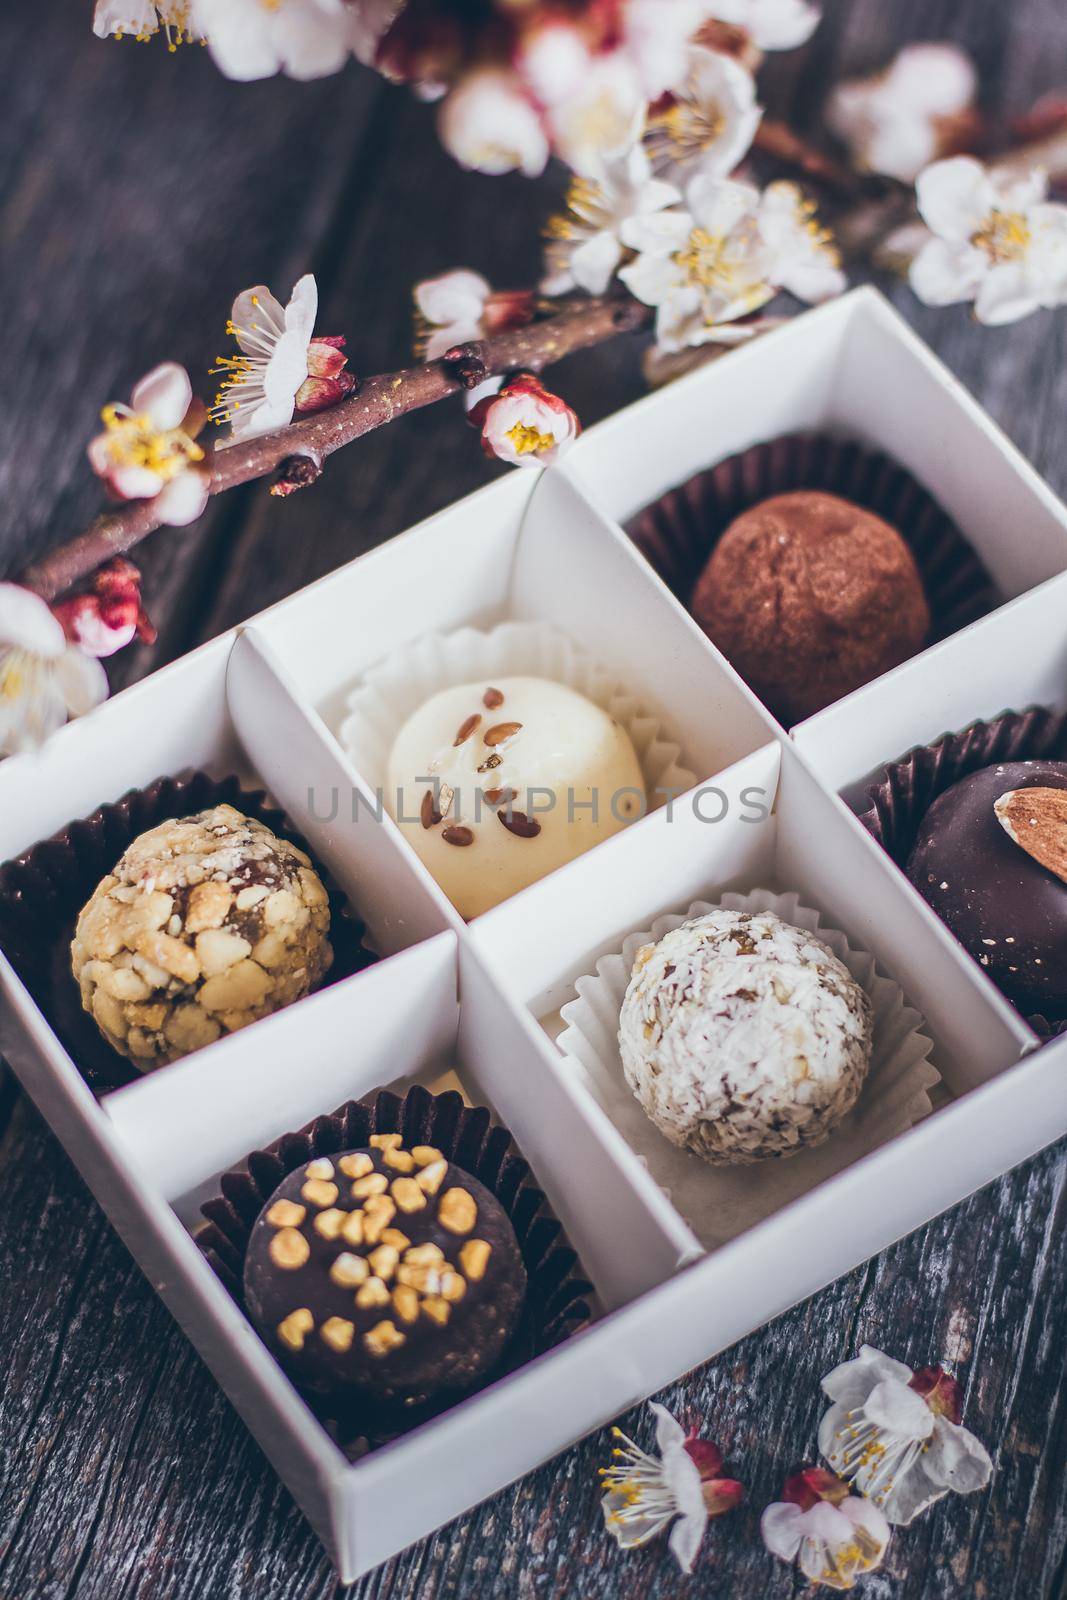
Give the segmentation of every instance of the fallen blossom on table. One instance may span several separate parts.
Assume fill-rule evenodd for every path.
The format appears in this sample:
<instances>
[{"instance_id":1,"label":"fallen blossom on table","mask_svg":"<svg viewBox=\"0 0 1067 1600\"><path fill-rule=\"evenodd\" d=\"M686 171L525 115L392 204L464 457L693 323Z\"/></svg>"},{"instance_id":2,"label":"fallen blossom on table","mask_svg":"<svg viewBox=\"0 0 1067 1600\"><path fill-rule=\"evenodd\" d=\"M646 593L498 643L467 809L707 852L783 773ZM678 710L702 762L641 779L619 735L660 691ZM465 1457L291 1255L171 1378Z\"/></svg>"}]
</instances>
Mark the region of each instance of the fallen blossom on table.
<instances>
[{"instance_id":1,"label":"fallen blossom on table","mask_svg":"<svg viewBox=\"0 0 1067 1600\"><path fill-rule=\"evenodd\" d=\"M960 156L932 164L919 177L916 188L919 211L933 237L923 246L910 266L909 280L916 295L927 304L939 306L973 301L977 320L996 326L1015 321L1038 309L1058 306L1067 301L1067 205L1047 201L1047 177L1037 169L1024 179L998 177L973 158Z\"/></svg>"},{"instance_id":2,"label":"fallen blossom on table","mask_svg":"<svg viewBox=\"0 0 1067 1600\"><path fill-rule=\"evenodd\" d=\"M532 467L547 466L560 458L573 443L581 428L576 414L559 396L547 390L534 374L522 373L509 379L496 396L479 402L470 412L470 421L481 429L485 453L514 465Z\"/></svg>"},{"instance_id":3,"label":"fallen blossom on table","mask_svg":"<svg viewBox=\"0 0 1067 1600\"><path fill-rule=\"evenodd\" d=\"M129 38L144 43L162 30L165 34L170 48L175 49L182 43L197 41L202 36L191 15L191 0L145 0L97 0L93 16L93 31L99 37Z\"/></svg>"},{"instance_id":4,"label":"fallen blossom on table","mask_svg":"<svg viewBox=\"0 0 1067 1600\"><path fill-rule=\"evenodd\" d=\"M6 756L33 749L71 718L83 715L106 698L109 686L98 660L67 640L62 624L42 598L15 583L0 583L0 755Z\"/></svg>"},{"instance_id":5,"label":"fallen blossom on table","mask_svg":"<svg viewBox=\"0 0 1067 1600\"><path fill-rule=\"evenodd\" d=\"M355 39L353 8L342 0L217 0L192 0L194 19L199 32L205 37L212 57L224 76L241 82L265 78L281 72L295 79L308 80L338 72L351 55Z\"/></svg>"},{"instance_id":6,"label":"fallen blossom on table","mask_svg":"<svg viewBox=\"0 0 1067 1600\"><path fill-rule=\"evenodd\" d=\"M710 0L706 8L708 15L715 20L742 29L758 49L768 51L795 49L806 42L815 30L821 18L821 9L807 0Z\"/></svg>"},{"instance_id":7,"label":"fallen blossom on table","mask_svg":"<svg viewBox=\"0 0 1067 1600\"><path fill-rule=\"evenodd\" d=\"M134 388L129 406L117 403L106 406L101 414L105 429L89 443L89 462L115 498L122 500L153 499L160 523L182 527L198 518L208 499L208 475L200 466L205 453L195 440L207 413L194 398L186 369L175 363L163 363L152 370Z\"/></svg>"},{"instance_id":8,"label":"fallen blossom on table","mask_svg":"<svg viewBox=\"0 0 1067 1600\"><path fill-rule=\"evenodd\" d=\"M126 559L119 556L99 569L91 578L89 592L60 601L52 608L68 640L87 654L98 658L109 656L131 643L135 637L146 643L153 643L157 633L142 606L139 569Z\"/></svg>"},{"instance_id":9,"label":"fallen blossom on table","mask_svg":"<svg viewBox=\"0 0 1067 1600\"><path fill-rule=\"evenodd\" d=\"M546 274L541 286L547 295L561 295L578 288L595 295L605 292L626 252L621 233L629 218L651 215L681 200L679 189L653 176L647 152L637 140L629 148L593 167L588 176L575 177L567 189L564 212L553 215L546 224Z\"/></svg>"},{"instance_id":10,"label":"fallen blossom on table","mask_svg":"<svg viewBox=\"0 0 1067 1600\"><path fill-rule=\"evenodd\" d=\"M911 184L928 164L960 147L959 141L974 131L973 109L978 80L974 65L966 53L950 43L930 42L906 46L885 70L864 78L843 82L834 89L827 102L827 124L847 145L857 167Z\"/></svg>"},{"instance_id":11,"label":"fallen blossom on table","mask_svg":"<svg viewBox=\"0 0 1067 1600\"><path fill-rule=\"evenodd\" d=\"M805 1467L785 1482L782 1501L766 1506L759 1526L767 1551L785 1561L798 1564L805 1578L839 1592L852 1589L857 1578L881 1566L892 1531L884 1513L867 1499L850 1494L848 1485L831 1473L817 1467Z\"/></svg>"},{"instance_id":12,"label":"fallen blossom on table","mask_svg":"<svg viewBox=\"0 0 1067 1600\"><path fill-rule=\"evenodd\" d=\"M211 414L216 423L230 423L231 435L223 444L244 440L289 424L295 413L311 413L337 403L353 390L356 379L346 371L343 336L313 336L318 303L315 278L307 273L296 284L284 309L268 288L261 284L242 291L234 300L227 330L235 339L241 354L219 357L211 373L224 375Z\"/></svg>"},{"instance_id":13,"label":"fallen blossom on table","mask_svg":"<svg viewBox=\"0 0 1067 1600\"><path fill-rule=\"evenodd\" d=\"M833 1403L819 1426L819 1450L834 1472L880 1508L892 1525L905 1525L948 1492L971 1493L987 1485L993 1463L979 1440L960 1424L962 1397L958 1382L940 1367L915 1370L864 1344L857 1358L839 1365L822 1379L822 1388Z\"/></svg>"},{"instance_id":14,"label":"fallen blossom on table","mask_svg":"<svg viewBox=\"0 0 1067 1600\"><path fill-rule=\"evenodd\" d=\"M752 75L736 58L695 44L687 51L687 74L666 105L650 114L646 144L657 171L676 183L699 174L726 177L749 151L762 116Z\"/></svg>"},{"instance_id":15,"label":"fallen blossom on table","mask_svg":"<svg viewBox=\"0 0 1067 1600\"><path fill-rule=\"evenodd\" d=\"M624 1550L641 1546L671 1526L668 1544L683 1572L691 1571L709 1519L727 1513L739 1504L745 1492L740 1482L722 1477L723 1455L713 1443L685 1433L680 1423L661 1404L649 1403L657 1419L656 1434L657 1456L646 1452L617 1427L610 1430L617 1441L611 1466L599 1469L604 1492L601 1504L607 1530Z\"/></svg>"}]
</instances>

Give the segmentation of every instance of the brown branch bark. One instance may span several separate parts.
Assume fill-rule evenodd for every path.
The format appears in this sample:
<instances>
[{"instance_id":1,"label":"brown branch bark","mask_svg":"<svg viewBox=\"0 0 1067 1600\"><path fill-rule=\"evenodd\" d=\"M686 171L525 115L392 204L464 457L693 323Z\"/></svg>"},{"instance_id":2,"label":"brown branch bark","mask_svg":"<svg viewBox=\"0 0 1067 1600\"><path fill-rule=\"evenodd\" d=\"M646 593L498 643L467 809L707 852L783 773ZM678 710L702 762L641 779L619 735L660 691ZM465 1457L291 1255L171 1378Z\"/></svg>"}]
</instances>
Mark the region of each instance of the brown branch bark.
<instances>
[{"instance_id":1,"label":"brown branch bark","mask_svg":"<svg viewBox=\"0 0 1067 1600\"><path fill-rule=\"evenodd\" d=\"M462 359L451 362L446 359L365 379L354 394L331 409L302 418L286 427L210 453L208 460L211 495L271 474L293 457L305 457L318 470L327 456L400 416L457 393L488 376L523 370L539 371L574 352L644 326L651 320L651 309L629 297L597 297L570 304L553 316L462 347ZM132 548L160 525L152 501L131 501L96 518L87 531L27 568L17 581L51 601L108 560Z\"/></svg>"}]
</instances>

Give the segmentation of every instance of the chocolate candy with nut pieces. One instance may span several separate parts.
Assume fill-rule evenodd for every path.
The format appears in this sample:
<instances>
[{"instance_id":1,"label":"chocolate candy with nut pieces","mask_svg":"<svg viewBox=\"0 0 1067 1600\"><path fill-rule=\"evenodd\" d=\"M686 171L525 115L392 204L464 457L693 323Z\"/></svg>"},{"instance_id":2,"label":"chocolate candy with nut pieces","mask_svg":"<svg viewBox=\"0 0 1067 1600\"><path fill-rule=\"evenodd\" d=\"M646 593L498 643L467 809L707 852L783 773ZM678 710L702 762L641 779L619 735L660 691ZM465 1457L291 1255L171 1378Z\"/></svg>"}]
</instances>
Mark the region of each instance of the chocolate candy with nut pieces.
<instances>
[{"instance_id":1,"label":"chocolate candy with nut pieces","mask_svg":"<svg viewBox=\"0 0 1067 1600\"><path fill-rule=\"evenodd\" d=\"M491 1371L517 1328L526 1292L526 1275L513 1227L501 1204L482 1184L429 1146L404 1147L399 1134L373 1135L370 1147L316 1158L285 1177L253 1225L244 1266L244 1302L258 1332L296 1382L308 1391L335 1399L362 1390L375 1404L421 1403L444 1392L469 1388Z\"/></svg>"},{"instance_id":2,"label":"chocolate candy with nut pieces","mask_svg":"<svg viewBox=\"0 0 1067 1600\"><path fill-rule=\"evenodd\" d=\"M1067 791L1067 762L1032 760L987 766L961 779L936 798L923 818L907 866L908 877L957 938L1003 992L1025 1011L1060 1012L1067 1008L1067 885L1058 874L1057 861L1062 861L1063 825L1055 794L1046 802L1027 803L1027 792Z\"/></svg>"},{"instance_id":3,"label":"chocolate candy with nut pieces","mask_svg":"<svg viewBox=\"0 0 1067 1600\"><path fill-rule=\"evenodd\" d=\"M166 821L135 839L80 913L71 949L72 970L81 988L82 1003L110 1044L143 1071L170 1062L299 999L320 981L331 964L329 897L305 852L225 803L191 816Z\"/></svg>"}]
</instances>

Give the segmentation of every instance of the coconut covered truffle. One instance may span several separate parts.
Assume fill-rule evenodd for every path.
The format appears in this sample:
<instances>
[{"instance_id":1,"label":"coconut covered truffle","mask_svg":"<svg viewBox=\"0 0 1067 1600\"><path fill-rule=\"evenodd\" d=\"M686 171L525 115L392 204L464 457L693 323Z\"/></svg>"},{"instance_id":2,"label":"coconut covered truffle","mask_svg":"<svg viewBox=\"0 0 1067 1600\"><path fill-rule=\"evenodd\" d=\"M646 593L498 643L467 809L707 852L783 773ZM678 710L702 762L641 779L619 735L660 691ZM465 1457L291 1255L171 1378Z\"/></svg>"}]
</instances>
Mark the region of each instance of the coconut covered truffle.
<instances>
[{"instance_id":1,"label":"coconut covered truffle","mask_svg":"<svg viewBox=\"0 0 1067 1600\"><path fill-rule=\"evenodd\" d=\"M464 918L474 918L622 829L645 812L646 789L638 758L628 733L609 713L569 687L535 677L503 677L494 684L472 683L440 691L419 707L399 730L389 758L387 802L411 845Z\"/></svg>"},{"instance_id":2,"label":"coconut covered truffle","mask_svg":"<svg viewBox=\"0 0 1067 1600\"><path fill-rule=\"evenodd\" d=\"M626 1080L648 1117L667 1139L715 1164L738 1164L785 1156L824 1141L856 1102L869 1066L872 1044L872 1011L868 997L838 958L817 937L769 913L716 908L639 950L621 1011L619 1041Z\"/></svg>"},{"instance_id":3,"label":"coconut covered truffle","mask_svg":"<svg viewBox=\"0 0 1067 1600\"><path fill-rule=\"evenodd\" d=\"M85 1006L110 1044L143 1071L168 1063L301 998L324 976L333 957L328 939L330 916L327 892L305 853L260 822L223 803L192 816L166 821L136 838L81 911L71 947L72 968Z\"/></svg>"}]
</instances>

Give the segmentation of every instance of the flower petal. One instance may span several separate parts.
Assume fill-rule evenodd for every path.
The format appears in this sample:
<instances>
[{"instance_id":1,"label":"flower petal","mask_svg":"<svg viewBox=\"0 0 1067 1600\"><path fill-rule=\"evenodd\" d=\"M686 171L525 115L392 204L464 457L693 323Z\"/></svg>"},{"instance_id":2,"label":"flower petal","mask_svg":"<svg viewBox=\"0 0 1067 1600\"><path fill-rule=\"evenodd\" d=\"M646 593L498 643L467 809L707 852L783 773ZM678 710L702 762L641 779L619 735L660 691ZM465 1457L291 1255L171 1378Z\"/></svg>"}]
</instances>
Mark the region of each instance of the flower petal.
<instances>
[{"instance_id":1,"label":"flower petal","mask_svg":"<svg viewBox=\"0 0 1067 1600\"><path fill-rule=\"evenodd\" d=\"M896 1439L927 1440L933 1431L934 1417L925 1400L905 1383L895 1378L886 1378L877 1383L866 1399L864 1410L867 1421Z\"/></svg>"},{"instance_id":2,"label":"flower petal","mask_svg":"<svg viewBox=\"0 0 1067 1600\"><path fill-rule=\"evenodd\" d=\"M350 30L348 20L343 11L333 15L317 0L286 0L285 4L273 14L273 39L283 71L294 80L307 81L335 73L345 65L350 53Z\"/></svg>"},{"instance_id":3,"label":"flower petal","mask_svg":"<svg viewBox=\"0 0 1067 1600\"><path fill-rule=\"evenodd\" d=\"M231 311L231 320L234 325L234 335L241 350L247 355L261 355L276 342L285 328L285 310L266 285L259 284L242 291L234 300Z\"/></svg>"},{"instance_id":4,"label":"flower petal","mask_svg":"<svg viewBox=\"0 0 1067 1600\"><path fill-rule=\"evenodd\" d=\"M885 1378L893 1378L906 1385L912 1377L912 1369L901 1362L894 1360L875 1348L864 1344L856 1357L837 1366L823 1377L821 1386L827 1397L842 1404L845 1408L855 1408L863 1404L876 1383Z\"/></svg>"},{"instance_id":5,"label":"flower petal","mask_svg":"<svg viewBox=\"0 0 1067 1600\"><path fill-rule=\"evenodd\" d=\"M759 191L750 185L711 176L701 175L691 181L686 188L686 202L695 222L714 236L727 235L747 216L756 214L760 201Z\"/></svg>"},{"instance_id":6,"label":"flower petal","mask_svg":"<svg viewBox=\"0 0 1067 1600\"><path fill-rule=\"evenodd\" d=\"M633 262L618 271L618 276L636 298L649 305L660 305L671 295L681 291L678 268L670 257L651 254L642 254ZM691 305L699 305L699 292L695 290L685 290L691 297Z\"/></svg>"},{"instance_id":7,"label":"flower petal","mask_svg":"<svg viewBox=\"0 0 1067 1600\"><path fill-rule=\"evenodd\" d=\"M214 63L224 75L234 81L250 81L274 75L279 69L281 62L268 15L256 0L194 0L194 18L197 29L206 38Z\"/></svg>"},{"instance_id":8,"label":"flower petal","mask_svg":"<svg viewBox=\"0 0 1067 1600\"><path fill-rule=\"evenodd\" d=\"M965 1494L977 1491L987 1485L992 1472L992 1461L984 1446L969 1430L942 1417L937 1417L933 1437L924 1458L924 1466L931 1479L942 1484L952 1492Z\"/></svg>"},{"instance_id":9,"label":"flower petal","mask_svg":"<svg viewBox=\"0 0 1067 1600\"><path fill-rule=\"evenodd\" d=\"M69 646L55 664L56 680L64 698L68 715L73 718L83 715L105 700L109 693L106 675L98 660L74 646Z\"/></svg>"},{"instance_id":10,"label":"flower petal","mask_svg":"<svg viewBox=\"0 0 1067 1600\"><path fill-rule=\"evenodd\" d=\"M175 476L160 492L156 501L156 512L163 524L178 527L185 526L194 521L202 514L209 496L208 479L207 474L196 469L188 468Z\"/></svg>"},{"instance_id":11,"label":"flower petal","mask_svg":"<svg viewBox=\"0 0 1067 1600\"><path fill-rule=\"evenodd\" d=\"M317 284L313 274L308 273L302 276L295 284L284 314L286 332L293 334L303 340L305 350L312 337L318 306Z\"/></svg>"},{"instance_id":12,"label":"flower petal","mask_svg":"<svg viewBox=\"0 0 1067 1600\"><path fill-rule=\"evenodd\" d=\"M46 658L59 657L66 647L62 626L43 599L21 585L9 582L0 582L0 648L13 646Z\"/></svg>"},{"instance_id":13,"label":"flower petal","mask_svg":"<svg viewBox=\"0 0 1067 1600\"><path fill-rule=\"evenodd\" d=\"M1005 325L1022 319L1040 308L1041 302L1040 292L1025 260L1002 262L991 267L978 290L975 302L975 315L979 322L993 326Z\"/></svg>"},{"instance_id":14,"label":"flower petal","mask_svg":"<svg viewBox=\"0 0 1067 1600\"><path fill-rule=\"evenodd\" d=\"M693 225L693 220L687 211L661 211L633 216L624 220L619 229L619 236L624 244L644 254L671 255L683 245Z\"/></svg>"},{"instance_id":15,"label":"flower petal","mask_svg":"<svg viewBox=\"0 0 1067 1600\"><path fill-rule=\"evenodd\" d=\"M678 1517L672 1526L668 1541L669 1548L674 1555L682 1572L687 1574L691 1572L705 1532L707 1521L707 1514L701 1506L701 1513L691 1513Z\"/></svg>"},{"instance_id":16,"label":"flower petal","mask_svg":"<svg viewBox=\"0 0 1067 1600\"><path fill-rule=\"evenodd\" d=\"M575 247L570 257L570 267L575 283L589 294L598 295L605 292L622 257L622 246L611 232L605 230L596 234Z\"/></svg>"},{"instance_id":17,"label":"flower petal","mask_svg":"<svg viewBox=\"0 0 1067 1600\"><path fill-rule=\"evenodd\" d=\"M988 259L981 251L969 245L957 245L935 237L922 246L909 267L908 277L913 291L927 305L942 306L964 302L974 299L989 268Z\"/></svg>"},{"instance_id":18,"label":"flower petal","mask_svg":"<svg viewBox=\"0 0 1067 1600\"><path fill-rule=\"evenodd\" d=\"M468 323L476 325L480 318L491 287L487 280L478 273L464 269L457 269L417 285L413 294L418 309L428 322L443 326L455 323Z\"/></svg>"},{"instance_id":19,"label":"flower petal","mask_svg":"<svg viewBox=\"0 0 1067 1600\"><path fill-rule=\"evenodd\" d=\"M974 158L960 156L934 163L920 174L916 184L918 210L932 231L952 243L967 245L998 203L997 192L985 168Z\"/></svg>"},{"instance_id":20,"label":"flower petal","mask_svg":"<svg viewBox=\"0 0 1067 1600\"><path fill-rule=\"evenodd\" d=\"M763 1511L760 1522L760 1532L765 1546L770 1553L788 1562L795 1561L804 1533L804 1513L799 1506L788 1502L778 1502L768 1505Z\"/></svg>"},{"instance_id":21,"label":"flower petal","mask_svg":"<svg viewBox=\"0 0 1067 1600\"><path fill-rule=\"evenodd\" d=\"M163 431L179 428L187 413L192 399L192 386L185 368L175 362L161 363L149 372L133 389L131 403L134 412L147 414L153 428Z\"/></svg>"}]
</instances>

